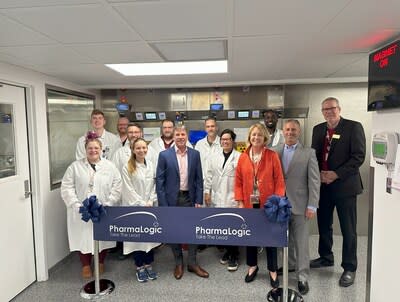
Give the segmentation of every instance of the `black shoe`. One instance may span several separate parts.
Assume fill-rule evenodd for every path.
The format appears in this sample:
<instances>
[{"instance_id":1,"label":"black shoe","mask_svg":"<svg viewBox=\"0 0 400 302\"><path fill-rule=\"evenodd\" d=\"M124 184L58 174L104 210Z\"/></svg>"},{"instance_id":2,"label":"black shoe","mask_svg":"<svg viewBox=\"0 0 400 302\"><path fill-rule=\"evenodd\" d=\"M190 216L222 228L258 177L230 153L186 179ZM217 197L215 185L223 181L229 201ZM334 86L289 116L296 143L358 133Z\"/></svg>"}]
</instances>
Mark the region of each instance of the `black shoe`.
<instances>
[{"instance_id":1,"label":"black shoe","mask_svg":"<svg viewBox=\"0 0 400 302\"><path fill-rule=\"evenodd\" d=\"M309 292L309 285L307 281L298 281L298 289L300 293L300 294L305 295Z\"/></svg>"},{"instance_id":2,"label":"black shoe","mask_svg":"<svg viewBox=\"0 0 400 302\"><path fill-rule=\"evenodd\" d=\"M257 274L259 269L258 266L257 266L255 270L254 270L252 274L248 275L250 274L248 272L245 277L245 282L247 283L252 282L255 278Z\"/></svg>"},{"instance_id":3,"label":"black shoe","mask_svg":"<svg viewBox=\"0 0 400 302\"><path fill-rule=\"evenodd\" d=\"M314 268L329 267L334 266L334 261L321 257L310 261L310 268Z\"/></svg>"},{"instance_id":4,"label":"black shoe","mask_svg":"<svg viewBox=\"0 0 400 302\"><path fill-rule=\"evenodd\" d=\"M275 280L271 277L271 272L269 273L270 277L270 283L271 287L275 289L275 288L279 288L279 284L280 284L278 276L278 273Z\"/></svg>"},{"instance_id":5,"label":"black shoe","mask_svg":"<svg viewBox=\"0 0 400 302\"><path fill-rule=\"evenodd\" d=\"M221 257L220 262L220 263L224 265L228 263L229 261L230 256L228 252L225 252L223 256Z\"/></svg>"},{"instance_id":6,"label":"black shoe","mask_svg":"<svg viewBox=\"0 0 400 302\"><path fill-rule=\"evenodd\" d=\"M354 282L356 274L356 272L346 271L344 271L339 281L339 285L342 287L346 287L351 286Z\"/></svg>"},{"instance_id":7,"label":"black shoe","mask_svg":"<svg viewBox=\"0 0 400 302\"><path fill-rule=\"evenodd\" d=\"M277 272L279 276L280 275L283 275L283 267L280 267ZM289 274L290 273L295 272L295 269L288 269Z\"/></svg>"},{"instance_id":8,"label":"black shoe","mask_svg":"<svg viewBox=\"0 0 400 302\"><path fill-rule=\"evenodd\" d=\"M238 268L238 261L236 257L232 256L229 259L227 268L229 272L230 271L236 271Z\"/></svg>"}]
</instances>

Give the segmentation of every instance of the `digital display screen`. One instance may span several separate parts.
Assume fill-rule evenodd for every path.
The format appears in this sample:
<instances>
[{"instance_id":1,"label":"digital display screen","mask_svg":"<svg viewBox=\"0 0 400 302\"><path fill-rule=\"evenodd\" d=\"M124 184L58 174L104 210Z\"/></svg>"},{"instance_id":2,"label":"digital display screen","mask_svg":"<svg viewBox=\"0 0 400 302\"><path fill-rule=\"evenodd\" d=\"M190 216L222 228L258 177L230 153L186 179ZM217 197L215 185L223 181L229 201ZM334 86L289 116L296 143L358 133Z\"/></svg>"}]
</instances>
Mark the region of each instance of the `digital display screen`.
<instances>
[{"instance_id":1,"label":"digital display screen","mask_svg":"<svg viewBox=\"0 0 400 302\"><path fill-rule=\"evenodd\" d=\"M156 120L157 118L157 116L155 112L146 112L145 115L145 119L148 120Z\"/></svg>"},{"instance_id":2,"label":"digital display screen","mask_svg":"<svg viewBox=\"0 0 400 302\"><path fill-rule=\"evenodd\" d=\"M380 142L373 142L373 147L372 145L373 153L374 157L383 158L385 158L387 153L387 148L386 143Z\"/></svg>"},{"instance_id":3,"label":"digital display screen","mask_svg":"<svg viewBox=\"0 0 400 302\"><path fill-rule=\"evenodd\" d=\"M375 52L370 54L369 59L368 86L368 111L372 111L382 109L400 107L400 41L397 41L382 48Z\"/></svg>"},{"instance_id":4,"label":"digital display screen","mask_svg":"<svg viewBox=\"0 0 400 302\"><path fill-rule=\"evenodd\" d=\"M240 118L249 118L249 111L238 111L237 113L237 117Z\"/></svg>"},{"instance_id":5,"label":"digital display screen","mask_svg":"<svg viewBox=\"0 0 400 302\"><path fill-rule=\"evenodd\" d=\"M223 110L223 104L210 104L210 110L213 111L219 111Z\"/></svg>"},{"instance_id":6,"label":"digital display screen","mask_svg":"<svg viewBox=\"0 0 400 302\"><path fill-rule=\"evenodd\" d=\"M124 112L129 111L130 107L129 109L129 104L125 103L118 103L117 105L116 103L116 108L118 112Z\"/></svg>"}]
</instances>

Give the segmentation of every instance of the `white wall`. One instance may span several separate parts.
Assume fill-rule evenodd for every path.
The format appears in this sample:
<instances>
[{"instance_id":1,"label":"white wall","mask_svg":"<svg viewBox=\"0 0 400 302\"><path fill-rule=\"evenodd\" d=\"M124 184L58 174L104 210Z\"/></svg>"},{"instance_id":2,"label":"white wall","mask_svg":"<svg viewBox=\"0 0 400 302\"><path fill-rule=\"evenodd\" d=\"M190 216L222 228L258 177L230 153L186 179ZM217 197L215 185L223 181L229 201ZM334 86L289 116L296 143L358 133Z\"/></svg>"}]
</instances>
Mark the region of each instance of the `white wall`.
<instances>
[{"instance_id":1,"label":"white wall","mask_svg":"<svg viewBox=\"0 0 400 302\"><path fill-rule=\"evenodd\" d=\"M376 302L392 300L396 300L395 295L396 289L398 285L398 276L400 268L400 256L399 258L400 244L399 234L400 224L399 216L400 210L400 191L392 190L392 194L386 193L386 183L387 171L384 166L375 164L371 155L371 166L375 167L374 184L374 201L373 224L372 251L371 278L370 302ZM383 131L394 131L400 133L400 110L386 112L377 112L372 115L372 132L371 137L376 133Z\"/></svg>"},{"instance_id":2,"label":"white wall","mask_svg":"<svg viewBox=\"0 0 400 302\"><path fill-rule=\"evenodd\" d=\"M77 85L59 80L34 71L2 63L0 63L0 82L20 85L29 87L30 95L29 93L27 107L30 148L31 172L33 199L33 213L34 219L37 272L38 281L43 281L48 279L48 269L50 268L69 254L66 225L66 211L65 206L61 198L59 189L52 191L50 189L50 179L46 108L46 95L45 84L57 86L72 90L95 94L97 101L100 99L98 92L86 90Z\"/></svg>"}]
</instances>

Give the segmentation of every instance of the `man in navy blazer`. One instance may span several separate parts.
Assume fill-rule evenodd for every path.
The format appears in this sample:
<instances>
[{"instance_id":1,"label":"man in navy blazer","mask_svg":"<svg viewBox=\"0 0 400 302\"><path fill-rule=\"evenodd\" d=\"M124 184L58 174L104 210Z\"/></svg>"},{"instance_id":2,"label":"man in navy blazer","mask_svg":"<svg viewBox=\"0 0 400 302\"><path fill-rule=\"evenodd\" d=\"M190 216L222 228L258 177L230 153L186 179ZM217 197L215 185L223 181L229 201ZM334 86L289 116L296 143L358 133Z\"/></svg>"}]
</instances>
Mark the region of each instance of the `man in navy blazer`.
<instances>
[{"instance_id":1,"label":"man in navy blazer","mask_svg":"<svg viewBox=\"0 0 400 302\"><path fill-rule=\"evenodd\" d=\"M188 137L187 132L184 126L177 126L174 130L174 136L175 146L161 152L158 161L156 175L156 189L159 206L194 207L200 207L203 202L203 181L200 157L200 153L186 145ZM188 245L188 271L192 272L201 277L206 278L210 275L197 264L196 258L197 250L197 245ZM176 266L174 272L175 279L181 279L183 272L183 261L181 244L170 244L175 258Z\"/></svg>"},{"instance_id":2,"label":"man in navy blazer","mask_svg":"<svg viewBox=\"0 0 400 302\"><path fill-rule=\"evenodd\" d=\"M339 286L346 287L354 283L357 267L357 235L356 231L357 215L357 195L361 193L363 188L359 169L364 161L366 152L366 142L363 127L359 122L345 119L340 116L341 109L337 98L329 97L322 102L321 110L326 122L316 125L313 130L312 146L315 150L320 170L321 185L319 207L317 212L319 235L319 246L318 250L320 257L310 262L311 268L333 266L334 260L332 249L333 241L332 236L333 212L336 207L343 238L342 255L342 266L344 271L339 281Z\"/></svg>"}]
</instances>

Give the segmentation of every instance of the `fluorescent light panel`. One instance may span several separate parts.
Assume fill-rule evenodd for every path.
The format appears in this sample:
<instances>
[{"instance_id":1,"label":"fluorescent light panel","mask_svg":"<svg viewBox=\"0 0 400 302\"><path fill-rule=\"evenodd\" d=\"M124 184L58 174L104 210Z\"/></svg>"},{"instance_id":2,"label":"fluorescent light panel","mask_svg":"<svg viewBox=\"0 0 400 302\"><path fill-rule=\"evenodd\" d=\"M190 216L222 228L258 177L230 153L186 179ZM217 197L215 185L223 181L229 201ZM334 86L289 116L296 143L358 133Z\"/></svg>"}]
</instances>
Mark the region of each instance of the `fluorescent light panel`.
<instances>
[{"instance_id":1,"label":"fluorescent light panel","mask_svg":"<svg viewBox=\"0 0 400 302\"><path fill-rule=\"evenodd\" d=\"M227 73L227 60L221 60L217 61L204 61L182 62L174 62L152 63L141 63L119 64L106 64L104 65L126 76L135 76L158 75L177 75L202 74Z\"/></svg>"}]
</instances>

